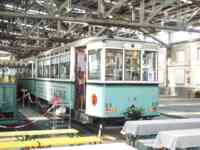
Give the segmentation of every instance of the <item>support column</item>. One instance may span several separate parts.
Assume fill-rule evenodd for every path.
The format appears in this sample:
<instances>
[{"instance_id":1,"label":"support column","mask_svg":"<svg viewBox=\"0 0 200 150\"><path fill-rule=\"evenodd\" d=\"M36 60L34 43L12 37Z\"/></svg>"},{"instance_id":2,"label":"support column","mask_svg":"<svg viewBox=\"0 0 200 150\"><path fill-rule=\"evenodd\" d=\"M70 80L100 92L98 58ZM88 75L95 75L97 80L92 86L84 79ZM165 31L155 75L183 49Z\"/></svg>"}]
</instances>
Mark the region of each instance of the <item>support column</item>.
<instances>
[{"instance_id":1,"label":"support column","mask_svg":"<svg viewBox=\"0 0 200 150\"><path fill-rule=\"evenodd\" d=\"M100 17L104 17L105 11L104 0L98 0L98 13Z\"/></svg>"},{"instance_id":2,"label":"support column","mask_svg":"<svg viewBox=\"0 0 200 150\"><path fill-rule=\"evenodd\" d=\"M144 13L145 9L144 11L145 7L145 3L144 0L141 0L140 3L140 22L141 24L144 23Z\"/></svg>"},{"instance_id":3,"label":"support column","mask_svg":"<svg viewBox=\"0 0 200 150\"><path fill-rule=\"evenodd\" d=\"M166 88L168 93L166 94L170 94L169 79L169 58L171 57L172 45L171 47L172 39L172 32L169 31L168 34L168 44L169 46L166 51L166 72L165 77L166 81L165 79L166 84Z\"/></svg>"},{"instance_id":4,"label":"support column","mask_svg":"<svg viewBox=\"0 0 200 150\"><path fill-rule=\"evenodd\" d=\"M61 21L59 19L57 22L57 37L60 37L61 25Z\"/></svg>"}]
</instances>

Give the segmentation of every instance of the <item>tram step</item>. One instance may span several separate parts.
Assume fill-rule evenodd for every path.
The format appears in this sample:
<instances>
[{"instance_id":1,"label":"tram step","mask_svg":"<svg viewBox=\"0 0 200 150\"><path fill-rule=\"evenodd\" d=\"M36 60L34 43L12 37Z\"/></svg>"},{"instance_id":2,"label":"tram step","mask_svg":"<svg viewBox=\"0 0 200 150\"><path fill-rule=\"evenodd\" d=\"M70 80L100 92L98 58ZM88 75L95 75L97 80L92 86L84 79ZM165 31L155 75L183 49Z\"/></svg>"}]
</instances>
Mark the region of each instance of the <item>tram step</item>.
<instances>
[{"instance_id":1,"label":"tram step","mask_svg":"<svg viewBox=\"0 0 200 150\"><path fill-rule=\"evenodd\" d=\"M87 115L83 112L79 111L75 111L75 120L82 123L83 124L87 124L92 122L91 118L92 120L92 118Z\"/></svg>"}]
</instances>

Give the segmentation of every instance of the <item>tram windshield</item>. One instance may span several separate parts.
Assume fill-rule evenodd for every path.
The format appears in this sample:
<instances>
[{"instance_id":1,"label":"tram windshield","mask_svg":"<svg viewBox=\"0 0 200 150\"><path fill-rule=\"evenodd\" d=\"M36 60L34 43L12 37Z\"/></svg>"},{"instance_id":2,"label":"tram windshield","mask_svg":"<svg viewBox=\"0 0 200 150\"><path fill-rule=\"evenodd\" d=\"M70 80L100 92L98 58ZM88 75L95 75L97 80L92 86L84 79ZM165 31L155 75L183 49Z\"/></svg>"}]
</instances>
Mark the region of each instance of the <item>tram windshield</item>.
<instances>
[{"instance_id":1,"label":"tram windshield","mask_svg":"<svg viewBox=\"0 0 200 150\"><path fill-rule=\"evenodd\" d=\"M148 51L143 51L142 54L142 73L143 81L156 81L157 79L157 58L158 60L156 52Z\"/></svg>"},{"instance_id":2,"label":"tram windshield","mask_svg":"<svg viewBox=\"0 0 200 150\"><path fill-rule=\"evenodd\" d=\"M141 67L140 56L140 51L134 50L125 50L125 80L130 80L139 81L140 79L140 75L141 77L140 73L141 68L140 65Z\"/></svg>"},{"instance_id":3,"label":"tram windshield","mask_svg":"<svg viewBox=\"0 0 200 150\"><path fill-rule=\"evenodd\" d=\"M118 49L106 49L105 74L106 80L111 81L119 81L123 80L128 81L157 81L157 61L158 53L154 51L148 51L134 50L130 50L124 49L126 50Z\"/></svg>"},{"instance_id":4,"label":"tram windshield","mask_svg":"<svg viewBox=\"0 0 200 150\"><path fill-rule=\"evenodd\" d=\"M88 54L88 79L99 80L100 80L101 74L101 66L100 68L101 60L101 49L97 49L99 50L90 50Z\"/></svg>"},{"instance_id":5,"label":"tram windshield","mask_svg":"<svg viewBox=\"0 0 200 150\"><path fill-rule=\"evenodd\" d=\"M107 49L106 52L106 80L121 80L123 79L122 75L123 69L123 51L120 49Z\"/></svg>"}]
</instances>

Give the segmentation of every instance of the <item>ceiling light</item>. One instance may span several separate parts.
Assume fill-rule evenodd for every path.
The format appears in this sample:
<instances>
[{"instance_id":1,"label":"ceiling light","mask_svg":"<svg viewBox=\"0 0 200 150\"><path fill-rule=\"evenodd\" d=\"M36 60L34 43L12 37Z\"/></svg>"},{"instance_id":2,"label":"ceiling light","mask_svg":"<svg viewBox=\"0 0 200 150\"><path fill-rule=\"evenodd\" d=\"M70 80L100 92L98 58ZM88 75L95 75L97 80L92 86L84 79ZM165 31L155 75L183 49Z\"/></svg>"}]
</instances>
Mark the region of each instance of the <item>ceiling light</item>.
<instances>
[{"instance_id":1,"label":"ceiling light","mask_svg":"<svg viewBox=\"0 0 200 150\"><path fill-rule=\"evenodd\" d=\"M179 0L181 1L188 4L192 4L192 1L190 0Z\"/></svg>"}]
</instances>

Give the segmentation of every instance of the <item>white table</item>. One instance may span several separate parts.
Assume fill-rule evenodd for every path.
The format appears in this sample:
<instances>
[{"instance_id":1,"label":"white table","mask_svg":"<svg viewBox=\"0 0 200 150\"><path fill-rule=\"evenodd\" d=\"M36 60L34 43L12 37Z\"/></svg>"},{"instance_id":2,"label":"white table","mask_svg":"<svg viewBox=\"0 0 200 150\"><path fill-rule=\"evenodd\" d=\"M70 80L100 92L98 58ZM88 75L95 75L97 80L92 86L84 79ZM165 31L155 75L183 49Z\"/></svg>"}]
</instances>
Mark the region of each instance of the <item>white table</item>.
<instances>
[{"instance_id":1,"label":"white table","mask_svg":"<svg viewBox=\"0 0 200 150\"><path fill-rule=\"evenodd\" d=\"M127 121L123 127L121 131L121 134L126 135L130 135L134 137L139 136L151 135L155 135L159 133L157 132L169 130L185 129L200 128L200 118L193 118L191 119L176 119L158 120L151 120L133 121Z\"/></svg>"},{"instance_id":2,"label":"white table","mask_svg":"<svg viewBox=\"0 0 200 150\"><path fill-rule=\"evenodd\" d=\"M48 148L43 148L46 150L138 150L124 143L110 143L108 144L103 144L89 145L73 146L60 147ZM33 149L36 150L42 150L42 148L40 149Z\"/></svg>"},{"instance_id":3,"label":"white table","mask_svg":"<svg viewBox=\"0 0 200 150\"><path fill-rule=\"evenodd\" d=\"M200 127L199 129L195 129L179 130L165 131L159 132L153 144L154 149L155 148L159 148L164 147L169 149L174 150L177 148L181 148L181 149L193 147L200 147Z\"/></svg>"}]
</instances>

